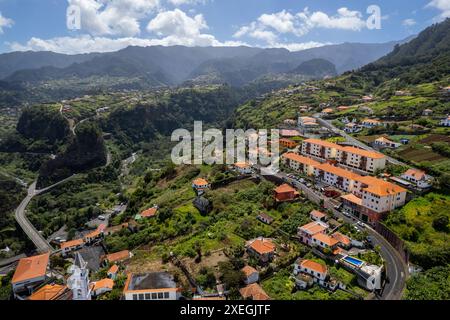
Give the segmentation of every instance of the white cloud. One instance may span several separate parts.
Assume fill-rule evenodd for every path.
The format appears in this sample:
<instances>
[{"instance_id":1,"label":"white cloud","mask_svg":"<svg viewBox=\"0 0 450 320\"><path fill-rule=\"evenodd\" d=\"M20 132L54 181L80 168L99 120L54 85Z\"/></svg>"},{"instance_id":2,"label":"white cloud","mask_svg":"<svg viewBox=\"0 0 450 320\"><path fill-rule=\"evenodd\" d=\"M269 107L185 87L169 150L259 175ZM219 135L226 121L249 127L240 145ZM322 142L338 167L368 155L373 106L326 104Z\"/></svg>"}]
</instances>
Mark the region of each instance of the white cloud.
<instances>
[{"instance_id":1,"label":"white cloud","mask_svg":"<svg viewBox=\"0 0 450 320\"><path fill-rule=\"evenodd\" d=\"M366 27L366 23L362 15L359 11L352 11L344 7L337 10L336 14L332 16L320 11L311 12L306 8L295 15L285 10L275 13L262 15L256 20L247 25L241 27L232 37L239 38L246 36L260 40L266 41L268 43L274 43L278 40L278 36L284 34L291 34L295 36L300 37L308 33L313 29L317 28L336 29L358 31Z\"/></svg>"},{"instance_id":2,"label":"white cloud","mask_svg":"<svg viewBox=\"0 0 450 320\"><path fill-rule=\"evenodd\" d=\"M438 21L450 17L450 0L432 0L432 1L428 3L426 7L429 7L437 9L441 11L441 14L437 17L434 19Z\"/></svg>"},{"instance_id":3,"label":"white cloud","mask_svg":"<svg viewBox=\"0 0 450 320\"><path fill-rule=\"evenodd\" d=\"M4 17L0 11L0 34L3 34L4 32L4 30L3 29L7 27L10 28L14 23L15 22L11 19Z\"/></svg>"},{"instance_id":4,"label":"white cloud","mask_svg":"<svg viewBox=\"0 0 450 320\"><path fill-rule=\"evenodd\" d=\"M201 35L197 38L181 38L174 36L169 36L162 39L148 39L132 37L126 37L114 39L107 37L96 37L89 35L81 35L76 37L61 37L49 39L32 38L26 44L14 43L9 44L11 51L50 51L67 54L75 54L95 52L111 52L120 50L129 46L139 46L143 47L160 45L165 46L177 45L194 46L235 46L246 45L245 43L237 41L231 41L221 42L209 35Z\"/></svg>"},{"instance_id":5,"label":"white cloud","mask_svg":"<svg viewBox=\"0 0 450 320\"><path fill-rule=\"evenodd\" d=\"M208 1L206 0L168 0L168 2L176 6L185 5L189 5L204 4Z\"/></svg>"},{"instance_id":6,"label":"white cloud","mask_svg":"<svg viewBox=\"0 0 450 320\"><path fill-rule=\"evenodd\" d=\"M416 23L417 22L413 19L406 19L402 21L402 25L406 27L414 26Z\"/></svg>"},{"instance_id":7,"label":"white cloud","mask_svg":"<svg viewBox=\"0 0 450 320\"><path fill-rule=\"evenodd\" d=\"M333 43L325 43L310 41L311 42L297 43L277 43L273 44L273 47L278 48L284 48L290 51L300 51L313 48L321 47L326 45L330 45Z\"/></svg>"},{"instance_id":8,"label":"white cloud","mask_svg":"<svg viewBox=\"0 0 450 320\"><path fill-rule=\"evenodd\" d=\"M79 7L81 12L81 27L83 31L96 36L103 35L126 36L134 36L140 34L140 25L139 21L147 16L158 8L160 4L159 0L116 0L112 1L104 0L68 0L68 3Z\"/></svg>"}]
</instances>

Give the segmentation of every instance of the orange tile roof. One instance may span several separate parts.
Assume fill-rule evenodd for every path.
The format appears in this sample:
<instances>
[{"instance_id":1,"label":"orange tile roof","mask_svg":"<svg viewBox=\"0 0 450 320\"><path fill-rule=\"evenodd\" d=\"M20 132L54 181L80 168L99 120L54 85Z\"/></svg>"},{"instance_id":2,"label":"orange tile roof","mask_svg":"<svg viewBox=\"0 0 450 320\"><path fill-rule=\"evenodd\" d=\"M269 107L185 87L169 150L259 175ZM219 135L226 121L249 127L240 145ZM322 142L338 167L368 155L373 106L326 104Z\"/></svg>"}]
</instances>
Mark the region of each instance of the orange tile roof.
<instances>
[{"instance_id":1,"label":"orange tile roof","mask_svg":"<svg viewBox=\"0 0 450 320\"><path fill-rule=\"evenodd\" d=\"M41 301L47 301L54 300L59 297L62 293L64 293L67 288L68 287L64 285L53 284L49 285L46 285L41 288L35 292L29 297L28 296L28 300Z\"/></svg>"},{"instance_id":2,"label":"orange tile roof","mask_svg":"<svg viewBox=\"0 0 450 320\"><path fill-rule=\"evenodd\" d=\"M367 176L365 177L359 177L359 181L367 185L364 189L368 192L374 194L378 196L384 196L395 195L401 193L407 192L407 190L397 185L374 177Z\"/></svg>"},{"instance_id":3,"label":"orange tile roof","mask_svg":"<svg viewBox=\"0 0 450 320\"><path fill-rule=\"evenodd\" d=\"M303 260L300 265L300 266L316 272L318 272L322 274L326 274L327 272L327 266L325 265L323 265L314 261L308 260Z\"/></svg>"},{"instance_id":4,"label":"orange tile roof","mask_svg":"<svg viewBox=\"0 0 450 320\"><path fill-rule=\"evenodd\" d=\"M331 108L327 108L321 111L324 113L332 113L335 111Z\"/></svg>"},{"instance_id":5,"label":"orange tile roof","mask_svg":"<svg viewBox=\"0 0 450 320\"><path fill-rule=\"evenodd\" d=\"M307 139L303 141L303 143L307 143L314 144L330 148L335 148L340 147L337 144L322 140L318 139Z\"/></svg>"},{"instance_id":6,"label":"orange tile roof","mask_svg":"<svg viewBox=\"0 0 450 320\"><path fill-rule=\"evenodd\" d=\"M300 227L300 231L301 230L309 234L315 235L314 234L320 233L328 229L328 228L318 222L314 221L315 222L312 222Z\"/></svg>"},{"instance_id":7,"label":"orange tile roof","mask_svg":"<svg viewBox=\"0 0 450 320\"><path fill-rule=\"evenodd\" d=\"M361 200L363 199L359 198L353 194L349 194L347 195L341 196L341 198L346 200L352 203L362 206L363 201Z\"/></svg>"},{"instance_id":8,"label":"orange tile roof","mask_svg":"<svg viewBox=\"0 0 450 320\"><path fill-rule=\"evenodd\" d=\"M246 163L235 163L235 167L241 168L242 169L246 169L250 167L250 165Z\"/></svg>"},{"instance_id":9,"label":"orange tile roof","mask_svg":"<svg viewBox=\"0 0 450 320\"><path fill-rule=\"evenodd\" d=\"M339 146L338 149L342 151L359 155L364 157L376 159L381 159L386 158L386 156L382 154L377 152L369 151L361 149L354 147L345 147Z\"/></svg>"},{"instance_id":10,"label":"orange tile roof","mask_svg":"<svg viewBox=\"0 0 450 320\"><path fill-rule=\"evenodd\" d=\"M61 249L63 249L73 247L79 246L84 244L84 240L82 239L75 239L77 240L67 241L65 242L60 245Z\"/></svg>"},{"instance_id":11,"label":"orange tile roof","mask_svg":"<svg viewBox=\"0 0 450 320\"><path fill-rule=\"evenodd\" d=\"M339 232L336 232L332 234L332 237L344 245L346 245L347 246L351 244L351 239L345 235Z\"/></svg>"},{"instance_id":12,"label":"orange tile roof","mask_svg":"<svg viewBox=\"0 0 450 320\"><path fill-rule=\"evenodd\" d=\"M46 253L41 255L30 257L20 259L12 280L11 283L16 283L44 276L46 275L47 268L49 261L50 253Z\"/></svg>"},{"instance_id":13,"label":"orange tile roof","mask_svg":"<svg viewBox=\"0 0 450 320\"><path fill-rule=\"evenodd\" d=\"M84 237L86 238L96 238L100 236L101 235L101 231L97 228L95 231L91 232Z\"/></svg>"},{"instance_id":14,"label":"orange tile roof","mask_svg":"<svg viewBox=\"0 0 450 320\"><path fill-rule=\"evenodd\" d=\"M245 266L242 270L242 271L246 276L247 277L251 276L253 273L257 273L258 271L254 268L250 266Z\"/></svg>"},{"instance_id":15,"label":"orange tile roof","mask_svg":"<svg viewBox=\"0 0 450 320\"><path fill-rule=\"evenodd\" d=\"M270 298L267 294L261 287L260 285L255 283L247 286L239 290L241 294L244 299L252 298L252 300L260 301L269 300L270 300Z\"/></svg>"},{"instance_id":16,"label":"orange tile roof","mask_svg":"<svg viewBox=\"0 0 450 320\"><path fill-rule=\"evenodd\" d=\"M107 273L110 274L116 274L119 270L119 268L115 263L108 271Z\"/></svg>"},{"instance_id":17,"label":"orange tile roof","mask_svg":"<svg viewBox=\"0 0 450 320\"><path fill-rule=\"evenodd\" d=\"M411 176L418 180L419 180L423 179L426 174L424 171L416 169L409 169L403 174L406 175Z\"/></svg>"},{"instance_id":18,"label":"orange tile roof","mask_svg":"<svg viewBox=\"0 0 450 320\"><path fill-rule=\"evenodd\" d=\"M358 180L360 176L348 170L346 170L342 168L337 167L327 163L325 163L317 166L316 168L323 171L339 176L345 178L349 180L353 180L358 181Z\"/></svg>"},{"instance_id":19,"label":"orange tile roof","mask_svg":"<svg viewBox=\"0 0 450 320\"><path fill-rule=\"evenodd\" d=\"M272 241L273 240L267 239L259 238L254 240L253 240L250 245L251 248L256 252L260 254L262 254L271 253L275 251L276 247Z\"/></svg>"},{"instance_id":20,"label":"orange tile roof","mask_svg":"<svg viewBox=\"0 0 450 320\"><path fill-rule=\"evenodd\" d=\"M106 288L106 289L110 289L112 290L114 286L114 282L112 279L106 278L95 282L94 285L93 290L95 291L99 289Z\"/></svg>"},{"instance_id":21,"label":"orange tile roof","mask_svg":"<svg viewBox=\"0 0 450 320\"><path fill-rule=\"evenodd\" d=\"M300 132L298 130L294 130L282 129L280 132L280 136L291 137L300 136Z\"/></svg>"},{"instance_id":22,"label":"orange tile roof","mask_svg":"<svg viewBox=\"0 0 450 320\"><path fill-rule=\"evenodd\" d=\"M314 211L311 211L310 215L314 216L320 219L325 217L328 216L324 213L317 210L312 210Z\"/></svg>"},{"instance_id":23,"label":"orange tile roof","mask_svg":"<svg viewBox=\"0 0 450 320\"><path fill-rule=\"evenodd\" d=\"M282 157L293 161L307 165L316 166L320 165L320 163L310 158L305 157L294 153L285 153L287 154L283 154Z\"/></svg>"},{"instance_id":24,"label":"orange tile roof","mask_svg":"<svg viewBox=\"0 0 450 320\"><path fill-rule=\"evenodd\" d=\"M280 186L275 189L275 192L278 193L283 193L294 192L298 192L294 188L287 184L284 184Z\"/></svg>"},{"instance_id":25,"label":"orange tile roof","mask_svg":"<svg viewBox=\"0 0 450 320\"><path fill-rule=\"evenodd\" d=\"M337 244L338 244L339 241L329 236L322 233L318 233L314 235L311 237L329 246L333 246Z\"/></svg>"},{"instance_id":26,"label":"orange tile roof","mask_svg":"<svg viewBox=\"0 0 450 320\"><path fill-rule=\"evenodd\" d=\"M365 119L361 122L364 123L368 123L379 124L382 123L378 120L374 119Z\"/></svg>"},{"instance_id":27,"label":"orange tile roof","mask_svg":"<svg viewBox=\"0 0 450 320\"><path fill-rule=\"evenodd\" d=\"M351 107L345 106L339 106L337 109L341 111L342 110L347 110Z\"/></svg>"},{"instance_id":28,"label":"orange tile roof","mask_svg":"<svg viewBox=\"0 0 450 320\"><path fill-rule=\"evenodd\" d=\"M148 209L142 212L141 215L141 216L146 218L150 217L154 217L157 214L158 208L154 207L149 209Z\"/></svg>"},{"instance_id":29,"label":"orange tile roof","mask_svg":"<svg viewBox=\"0 0 450 320\"><path fill-rule=\"evenodd\" d=\"M110 262L116 262L125 260L130 258L130 252L127 250L123 250L125 251L122 251L106 255L106 260L108 260Z\"/></svg>"},{"instance_id":30,"label":"orange tile roof","mask_svg":"<svg viewBox=\"0 0 450 320\"><path fill-rule=\"evenodd\" d=\"M193 183L194 185L199 186L205 186L209 185L208 181L202 178L198 178L193 181Z\"/></svg>"}]
</instances>

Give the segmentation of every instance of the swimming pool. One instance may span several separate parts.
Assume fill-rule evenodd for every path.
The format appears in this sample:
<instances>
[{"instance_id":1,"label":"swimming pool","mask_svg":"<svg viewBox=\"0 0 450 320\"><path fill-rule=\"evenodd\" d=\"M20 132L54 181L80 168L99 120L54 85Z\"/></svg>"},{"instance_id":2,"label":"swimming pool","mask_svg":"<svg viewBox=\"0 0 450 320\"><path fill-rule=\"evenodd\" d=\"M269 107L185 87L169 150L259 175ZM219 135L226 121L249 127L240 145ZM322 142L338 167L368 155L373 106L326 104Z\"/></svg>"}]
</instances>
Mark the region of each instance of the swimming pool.
<instances>
[{"instance_id":1,"label":"swimming pool","mask_svg":"<svg viewBox=\"0 0 450 320\"><path fill-rule=\"evenodd\" d=\"M364 262L358 259L348 256L343 259L344 261L357 267L361 267L364 263Z\"/></svg>"}]
</instances>

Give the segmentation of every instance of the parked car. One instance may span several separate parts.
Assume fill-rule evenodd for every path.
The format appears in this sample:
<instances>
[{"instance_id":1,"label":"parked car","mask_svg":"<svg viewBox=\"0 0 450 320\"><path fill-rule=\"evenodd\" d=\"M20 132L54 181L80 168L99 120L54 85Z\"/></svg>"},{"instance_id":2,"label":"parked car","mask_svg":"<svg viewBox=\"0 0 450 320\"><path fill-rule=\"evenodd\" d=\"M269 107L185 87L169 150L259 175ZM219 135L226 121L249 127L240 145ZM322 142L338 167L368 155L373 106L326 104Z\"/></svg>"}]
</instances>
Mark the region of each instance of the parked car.
<instances>
[{"instance_id":1,"label":"parked car","mask_svg":"<svg viewBox=\"0 0 450 320\"><path fill-rule=\"evenodd\" d=\"M363 222L359 221L358 220L357 224L360 228L365 229L366 227L366 226Z\"/></svg>"},{"instance_id":2,"label":"parked car","mask_svg":"<svg viewBox=\"0 0 450 320\"><path fill-rule=\"evenodd\" d=\"M351 217L351 214L347 212L343 212L343 215L349 218Z\"/></svg>"},{"instance_id":3,"label":"parked car","mask_svg":"<svg viewBox=\"0 0 450 320\"><path fill-rule=\"evenodd\" d=\"M105 221L106 219L106 217L102 215L100 215L99 217L98 215L98 220Z\"/></svg>"}]
</instances>

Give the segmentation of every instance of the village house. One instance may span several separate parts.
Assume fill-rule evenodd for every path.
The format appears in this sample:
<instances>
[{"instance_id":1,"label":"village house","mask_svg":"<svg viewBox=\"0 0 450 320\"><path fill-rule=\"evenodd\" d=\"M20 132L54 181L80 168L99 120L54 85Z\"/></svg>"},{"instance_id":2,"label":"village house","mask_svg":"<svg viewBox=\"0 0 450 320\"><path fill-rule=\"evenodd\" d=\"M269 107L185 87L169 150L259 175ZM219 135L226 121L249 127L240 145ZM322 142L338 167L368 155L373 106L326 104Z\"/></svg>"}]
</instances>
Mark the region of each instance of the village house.
<instances>
[{"instance_id":1,"label":"village house","mask_svg":"<svg viewBox=\"0 0 450 320\"><path fill-rule=\"evenodd\" d=\"M80 239L76 239L71 241L62 242L60 246L61 250L63 256L67 256L70 253L77 250L82 249L85 244L84 239Z\"/></svg>"},{"instance_id":2,"label":"village house","mask_svg":"<svg viewBox=\"0 0 450 320\"><path fill-rule=\"evenodd\" d=\"M294 265L294 275L298 276L300 274L304 274L309 276L313 278L313 282L322 285L324 285L328 275L328 270L326 266L316 262L310 260L304 259L299 258ZM304 289L311 284L303 281L305 279L296 278L296 284L302 289Z\"/></svg>"},{"instance_id":3,"label":"village house","mask_svg":"<svg viewBox=\"0 0 450 320\"><path fill-rule=\"evenodd\" d=\"M92 287L91 289L92 295L93 297L97 297L104 294L108 292L111 292L114 286L114 280L107 278L91 283Z\"/></svg>"},{"instance_id":4,"label":"village house","mask_svg":"<svg viewBox=\"0 0 450 320\"><path fill-rule=\"evenodd\" d=\"M361 125L366 128L369 129L374 128L380 126L382 126L382 124L379 120L373 119L365 119L361 121Z\"/></svg>"},{"instance_id":5,"label":"village house","mask_svg":"<svg viewBox=\"0 0 450 320\"><path fill-rule=\"evenodd\" d=\"M242 297L246 300L263 301L270 300L270 298L267 294L261 287L258 283L253 283L239 290Z\"/></svg>"},{"instance_id":6,"label":"village house","mask_svg":"<svg viewBox=\"0 0 450 320\"><path fill-rule=\"evenodd\" d=\"M44 254L20 259L18 264L15 270L13 277L11 281L12 287L14 293L27 292L32 292L34 288L45 282L47 278L47 268L48 268L50 253L46 253Z\"/></svg>"},{"instance_id":7,"label":"village house","mask_svg":"<svg viewBox=\"0 0 450 320\"><path fill-rule=\"evenodd\" d=\"M268 225L271 225L273 223L274 219L268 215L264 213L262 213L257 216L257 218L258 220Z\"/></svg>"},{"instance_id":8,"label":"village house","mask_svg":"<svg viewBox=\"0 0 450 320\"><path fill-rule=\"evenodd\" d=\"M395 92L395 96L409 96L412 94L408 91L404 90L398 90L396 91Z\"/></svg>"},{"instance_id":9,"label":"village house","mask_svg":"<svg viewBox=\"0 0 450 320\"><path fill-rule=\"evenodd\" d=\"M246 266L241 270L245 275L245 279L244 281L246 285L251 285L249 284L257 283L259 280L259 272L254 268L250 266Z\"/></svg>"},{"instance_id":10,"label":"village house","mask_svg":"<svg viewBox=\"0 0 450 320\"><path fill-rule=\"evenodd\" d=\"M181 297L181 288L179 288L174 280L174 278L170 273L164 272L152 272L150 273L142 273L136 274L130 273L125 284L123 294L125 300L179 300Z\"/></svg>"},{"instance_id":11,"label":"village house","mask_svg":"<svg viewBox=\"0 0 450 320\"><path fill-rule=\"evenodd\" d=\"M346 249L350 249L350 248L352 244L352 240L347 236L339 232L336 232L332 234L331 237L338 241L338 244L341 248Z\"/></svg>"},{"instance_id":12,"label":"village house","mask_svg":"<svg viewBox=\"0 0 450 320\"><path fill-rule=\"evenodd\" d=\"M261 237L259 238L248 241L246 245L247 252L251 255L258 259L262 263L266 263L270 261L274 258L276 250L276 246L271 239Z\"/></svg>"},{"instance_id":13,"label":"village house","mask_svg":"<svg viewBox=\"0 0 450 320\"><path fill-rule=\"evenodd\" d=\"M159 207L155 205L155 206L144 211L139 215L143 218L152 218L156 216L159 209Z\"/></svg>"},{"instance_id":14,"label":"village house","mask_svg":"<svg viewBox=\"0 0 450 320\"><path fill-rule=\"evenodd\" d=\"M333 160L338 162L342 166L370 173L373 173L380 169L384 169L386 165L386 156L377 152L368 151L354 147L343 146L327 141L316 139L308 139L303 141L301 150L302 155L314 158L322 161L329 160Z\"/></svg>"},{"instance_id":15,"label":"village house","mask_svg":"<svg viewBox=\"0 0 450 320\"><path fill-rule=\"evenodd\" d=\"M104 224L100 224L95 230L89 233L84 236L84 240L86 244L91 244L98 240L102 239L104 235L104 231L106 230L106 225Z\"/></svg>"},{"instance_id":16,"label":"village house","mask_svg":"<svg viewBox=\"0 0 450 320\"><path fill-rule=\"evenodd\" d=\"M395 149L400 147L401 145L401 143L397 143L390 140L384 137L379 137L381 138L377 138L374 142L374 146L380 148L388 148Z\"/></svg>"},{"instance_id":17,"label":"village house","mask_svg":"<svg viewBox=\"0 0 450 320\"><path fill-rule=\"evenodd\" d=\"M290 139L284 138L283 138L279 140L279 143L281 147L289 149L293 149L298 145L297 142L294 141Z\"/></svg>"},{"instance_id":18,"label":"village house","mask_svg":"<svg viewBox=\"0 0 450 320\"><path fill-rule=\"evenodd\" d=\"M334 238L323 233L317 233L311 237L311 246L315 247L319 247L321 249L325 249L334 250L337 246L339 242L339 241Z\"/></svg>"},{"instance_id":19,"label":"village house","mask_svg":"<svg viewBox=\"0 0 450 320\"><path fill-rule=\"evenodd\" d=\"M38 289L37 291L33 292L33 294L27 298L27 300L36 301L49 301L60 300L60 298L68 292L68 290L67 286L63 285L55 284L47 284Z\"/></svg>"},{"instance_id":20,"label":"village house","mask_svg":"<svg viewBox=\"0 0 450 320\"><path fill-rule=\"evenodd\" d=\"M287 202L296 200L299 196L300 195L298 191L289 185L288 184L284 184L280 186L276 188L275 188L274 192L275 196L275 200L278 202Z\"/></svg>"},{"instance_id":21,"label":"village house","mask_svg":"<svg viewBox=\"0 0 450 320\"><path fill-rule=\"evenodd\" d=\"M373 100L373 96L369 95L368 96L364 96L362 97L362 101L366 103L374 101Z\"/></svg>"},{"instance_id":22,"label":"village house","mask_svg":"<svg viewBox=\"0 0 450 320\"><path fill-rule=\"evenodd\" d=\"M422 114L424 116L431 116L433 114L433 110L429 109L425 109Z\"/></svg>"},{"instance_id":23,"label":"village house","mask_svg":"<svg viewBox=\"0 0 450 320\"><path fill-rule=\"evenodd\" d=\"M234 168L235 166L236 171L242 175L252 174L252 168L250 164L246 163L235 163Z\"/></svg>"},{"instance_id":24,"label":"village house","mask_svg":"<svg viewBox=\"0 0 450 320\"><path fill-rule=\"evenodd\" d=\"M309 117L299 117L298 121L298 125L303 131L308 132L316 130L320 127L315 118Z\"/></svg>"},{"instance_id":25,"label":"village house","mask_svg":"<svg viewBox=\"0 0 450 320\"><path fill-rule=\"evenodd\" d=\"M318 234L325 234L329 227L326 223L318 221L314 221L298 228L298 230L297 234L301 242L307 245L311 246L312 244L312 237Z\"/></svg>"},{"instance_id":26,"label":"village house","mask_svg":"<svg viewBox=\"0 0 450 320\"><path fill-rule=\"evenodd\" d=\"M360 131L361 131L361 127L355 123L351 122L346 124L344 130L347 133L356 133Z\"/></svg>"},{"instance_id":27,"label":"village house","mask_svg":"<svg viewBox=\"0 0 450 320\"><path fill-rule=\"evenodd\" d=\"M297 130L293 130L283 129L281 130L280 131L280 136L286 138L291 138L301 136L300 132Z\"/></svg>"},{"instance_id":28,"label":"village house","mask_svg":"<svg viewBox=\"0 0 450 320\"><path fill-rule=\"evenodd\" d=\"M310 212L310 218L314 221L326 222L327 218L327 215L324 213L317 210L314 210Z\"/></svg>"},{"instance_id":29,"label":"village house","mask_svg":"<svg viewBox=\"0 0 450 320\"><path fill-rule=\"evenodd\" d=\"M113 264L107 272L107 277L113 280L116 280L117 276L118 276L119 268L117 264Z\"/></svg>"},{"instance_id":30,"label":"village house","mask_svg":"<svg viewBox=\"0 0 450 320\"><path fill-rule=\"evenodd\" d=\"M341 112L344 111L348 110L351 108L347 106L340 106L336 108L338 109L337 110Z\"/></svg>"},{"instance_id":31,"label":"village house","mask_svg":"<svg viewBox=\"0 0 450 320\"><path fill-rule=\"evenodd\" d=\"M440 124L441 126L450 127L450 115L446 117L440 121Z\"/></svg>"},{"instance_id":32,"label":"village house","mask_svg":"<svg viewBox=\"0 0 450 320\"><path fill-rule=\"evenodd\" d=\"M208 181L202 178L198 178L193 181L192 186L196 191L198 194L202 194L203 193L208 189L210 188L210 185Z\"/></svg>"},{"instance_id":33,"label":"village house","mask_svg":"<svg viewBox=\"0 0 450 320\"><path fill-rule=\"evenodd\" d=\"M371 265L363 261L353 257L347 256L347 255L338 260L340 264L350 271L357 275L357 280L358 284L369 291L378 290L382 288L382 280L383 266Z\"/></svg>"},{"instance_id":34,"label":"village house","mask_svg":"<svg viewBox=\"0 0 450 320\"><path fill-rule=\"evenodd\" d=\"M433 180L433 177L427 175L425 171L420 170L416 169L410 169L401 175L401 178L408 181L412 183L416 186L421 189L426 189L431 188Z\"/></svg>"},{"instance_id":35,"label":"village house","mask_svg":"<svg viewBox=\"0 0 450 320\"><path fill-rule=\"evenodd\" d=\"M334 112L335 111L331 108L327 108L321 111L321 114L323 117L327 117L333 114Z\"/></svg>"},{"instance_id":36,"label":"village house","mask_svg":"<svg viewBox=\"0 0 450 320\"><path fill-rule=\"evenodd\" d=\"M131 258L132 258L133 254L129 251L128 250L124 250L119 252L118 252L106 255L107 256L104 256L103 260L105 264L112 263L118 263L123 262Z\"/></svg>"}]
</instances>

